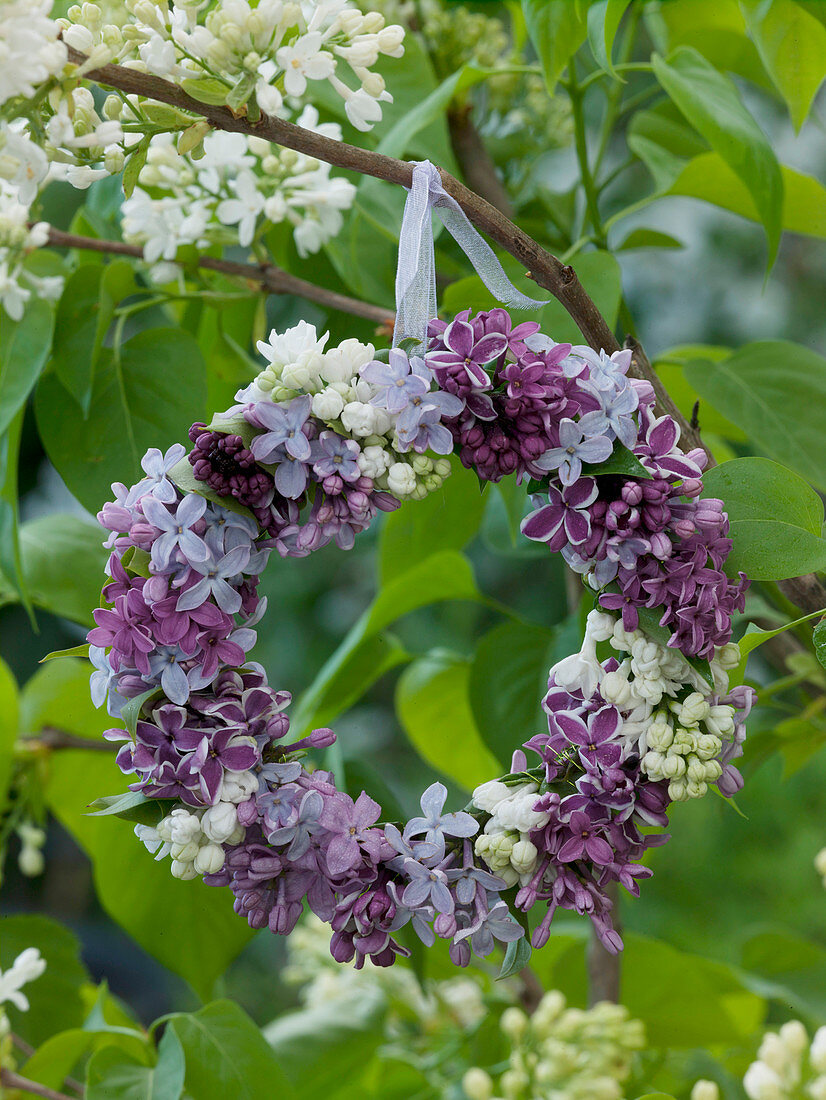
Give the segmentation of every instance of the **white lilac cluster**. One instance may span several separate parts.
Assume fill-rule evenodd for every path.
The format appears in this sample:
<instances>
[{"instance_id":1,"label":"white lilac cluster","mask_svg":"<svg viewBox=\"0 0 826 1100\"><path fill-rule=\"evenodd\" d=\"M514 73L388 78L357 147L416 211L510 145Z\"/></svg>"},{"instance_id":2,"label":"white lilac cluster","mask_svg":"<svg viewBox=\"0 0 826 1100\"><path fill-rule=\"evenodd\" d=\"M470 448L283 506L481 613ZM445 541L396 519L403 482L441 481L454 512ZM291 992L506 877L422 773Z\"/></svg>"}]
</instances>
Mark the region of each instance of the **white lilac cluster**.
<instances>
[{"instance_id":1,"label":"white lilac cluster","mask_svg":"<svg viewBox=\"0 0 826 1100\"><path fill-rule=\"evenodd\" d=\"M211 244L250 247L269 226L286 222L292 226L296 248L302 257L318 251L324 243L340 231L343 221L342 212L351 206L357 189L346 179L330 176L330 165L295 151L274 146L261 138L216 131L205 136L199 148L183 155L170 132L153 137L134 192L122 206L122 228L125 241L142 245L146 262L173 261L180 246L193 245L201 250ZM342 131L337 123L319 123L317 109L307 105L297 120L298 125L338 140ZM165 263L157 274L163 278L169 275ZM133 105L129 102L123 110L132 111ZM111 108L120 110L119 99Z\"/></svg>"},{"instance_id":2,"label":"white lilac cluster","mask_svg":"<svg viewBox=\"0 0 826 1100\"><path fill-rule=\"evenodd\" d=\"M27 164L22 158L26 151L26 143L22 136L0 124L0 305L12 320L19 321L33 293L40 298L57 299L62 291L63 279L53 276L38 276L26 266L28 257L48 241L48 227L44 222L30 223L30 206L20 200L19 193L7 182L4 173L26 176Z\"/></svg>"},{"instance_id":3,"label":"white lilac cluster","mask_svg":"<svg viewBox=\"0 0 826 1100\"><path fill-rule=\"evenodd\" d=\"M420 358L409 358L401 349L391 349L388 363L377 361L375 347L351 338L325 351L329 333L318 336L315 327L303 322L281 334L272 331L268 342L259 342L258 349L270 365L235 398L243 403L267 401L284 403L302 395L310 395L312 414L341 436L354 441L358 445L357 463L362 476L371 479L375 487L401 500L420 500L440 487L451 471L448 459L434 456L449 455L454 445L449 431L440 423L442 415L449 415L459 400L434 388L433 375Z\"/></svg>"},{"instance_id":4,"label":"white lilac cluster","mask_svg":"<svg viewBox=\"0 0 826 1100\"><path fill-rule=\"evenodd\" d=\"M733 744L744 735L742 724L736 721L737 707L721 700L728 692L728 672L740 663L740 648L733 642L719 648L709 664L713 685L709 685L676 648L661 645L640 629L626 631L621 620L601 610L589 613L582 649L558 663L550 672L558 687L580 689L587 700L598 691L604 702L617 708L623 716L620 738L627 749L636 750L641 759L641 770L653 781L668 780L668 797L674 802L704 796L710 783L720 781ZM597 644L606 642L623 657L609 663L598 660Z\"/></svg>"},{"instance_id":5,"label":"white lilac cluster","mask_svg":"<svg viewBox=\"0 0 826 1100\"><path fill-rule=\"evenodd\" d=\"M766 1032L758 1051L757 1058L748 1068L743 1079L743 1087L749 1100L826 1100L826 1027L821 1027L810 1041L806 1028L800 1021L794 1020L781 1025L778 1032ZM691 1100L721 1100L720 1090L714 1082L704 1080L696 1083L691 1094Z\"/></svg>"},{"instance_id":6,"label":"white lilac cluster","mask_svg":"<svg viewBox=\"0 0 826 1100\"><path fill-rule=\"evenodd\" d=\"M155 826L140 824L135 826L135 834L157 860L171 855L171 874L184 881L208 874L214 874L222 868L225 860L224 844L240 844L247 830L238 822L237 805L248 798L257 787L257 780L251 776L249 784L243 775L235 775L223 781L220 801L205 809L192 809L178 805Z\"/></svg>"},{"instance_id":7,"label":"white lilac cluster","mask_svg":"<svg viewBox=\"0 0 826 1100\"><path fill-rule=\"evenodd\" d=\"M566 1005L565 997L558 991L546 992L532 1017L516 1007L507 1008L501 1019L501 1028L511 1044L508 1067L496 1083L486 1071L478 1067L468 1070L463 1079L463 1089L468 1100L532 1100L536 1097L552 1097L556 1100L623 1100L623 1083L630 1075L634 1053L645 1048L645 1035L643 1022L629 1018L626 1007L603 1002L586 1011Z\"/></svg>"},{"instance_id":8,"label":"white lilac cluster","mask_svg":"<svg viewBox=\"0 0 826 1100\"><path fill-rule=\"evenodd\" d=\"M34 96L40 85L61 72L67 61L66 45L58 39L60 27L50 16L53 0L0 0L0 107L12 98Z\"/></svg>"},{"instance_id":9,"label":"white lilac cluster","mask_svg":"<svg viewBox=\"0 0 826 1100\"><path fill-rule=\"evenodd\" d=\"M550 812L535 809L538 799L538 783L529 781L508 786L502 780L491 780L475 789L472 796L473 806L491 815L480 834L475 838L474 851L490 869L509 886L528 883L534 871L539 857L539 851L530 838L531 831L543 828L551 819Z\"/></svg>"},{"instance_id":10,"label":"white lilac cluster","mask_svg":"<svg viewBox=\"0 0 826 1100\"><path fill-rule=\"evenodd\" d=\"M29 947L22 951L7 970L0 972L0 1069L14 1069L15 1065L12 1050L12 1040L10 1023L2 1005L6 1002L10 1003L21 1011L29 1011L29 1002L22 990L23 986L40 977L46 969L46 963L37 948Z\"/></svg>"},{"instance_id":11,"label":"white lilac cluster","mask_svg":"<svg viewBox=\"0 0 826 1100\"><path fill-rule=\"evenodd\" d=\"M347 0L205 0L124 0L131 19L127 25L105 24L97 4L74 5L65 23L64 38L75 49L95 56L96 64L113 60L181 84L195 97L213 103L225 103L237 112L277 114L306 95L309 82L326 82L341 97L348 120L359 130L367 131L382 118L382 102L393 102L382 77L372 70L381 56L400 57L403 53L404 28L397 25L386 26L384 17L378 12L360 12Z\"/></svg>"},{"instance_id":12,"label":"white lilac cluster","mask_svg":"<svg viewBox=\"0 0 826 1100\"><path fill-rule=\"evenodd\" d=\"M412 1039L410 1023L415 1020L432 1053L434 1037L439 1031L449 1034L452 1043L457 1029L467 1030L475 1027L485 1019L488 1011L482 989L477 981L469 977L458 977L422 984L411 968L399 966L361 968L336 962L329 952L329 935L323 922L309 913L297 926L287 942L288 964L281 973L286 982L301 986L300 998L307 1009L328 1008L332 1004L381 997L391 1009L384 1017L385 1040L403 1036L408 1054Z\"/></svg>"}]
</instances>

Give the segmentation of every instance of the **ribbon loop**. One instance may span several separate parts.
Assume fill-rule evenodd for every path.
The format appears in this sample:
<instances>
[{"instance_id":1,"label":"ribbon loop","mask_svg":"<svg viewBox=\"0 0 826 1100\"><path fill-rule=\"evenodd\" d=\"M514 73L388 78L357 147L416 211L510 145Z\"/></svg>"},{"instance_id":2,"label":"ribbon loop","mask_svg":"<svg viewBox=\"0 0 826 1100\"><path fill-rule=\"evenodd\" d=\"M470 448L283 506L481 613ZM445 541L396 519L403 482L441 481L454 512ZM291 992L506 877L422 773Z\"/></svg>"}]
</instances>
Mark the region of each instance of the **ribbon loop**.
<instances>
[{"instance_id":1,"label":"ribbon loop","mask_svg":"<svg viewBox=\"0 0 826 1100\"><path fill-rule=\"evenodd\" d=\"M434 247L431 211L436 210L444 226L457 242L490 292L504 305L516 309L536 310L547 304L547 300L535 300L521 293L510 281L492 249L472 225L457 201L445 191L437 168L429 160L415 163L405 206L400 235L395 289L396 295L396 318L393 343L396 347L403 339L412 338L424 347L428 321L436 316L437 302Z\"/></svg>"}]
</instances>

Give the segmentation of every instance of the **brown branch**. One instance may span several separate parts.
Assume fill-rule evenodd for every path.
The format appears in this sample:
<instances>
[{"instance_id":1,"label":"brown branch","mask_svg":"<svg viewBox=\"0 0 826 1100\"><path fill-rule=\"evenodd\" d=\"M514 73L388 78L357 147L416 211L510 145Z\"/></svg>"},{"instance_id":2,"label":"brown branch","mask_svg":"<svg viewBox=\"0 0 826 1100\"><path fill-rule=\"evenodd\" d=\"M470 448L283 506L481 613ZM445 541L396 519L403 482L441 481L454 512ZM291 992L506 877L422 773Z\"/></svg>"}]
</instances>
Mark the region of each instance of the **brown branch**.
<instances>
[{"instance_id":1,"label":"brown branch","mask_svg":"<svg viewBox=\"0 0 826 1100\"><path fill-rule=\"evenodd\" d=\"M326 137L278 118L264 116L255 124L243 116L237 116L227 107L204 104L193 98L175 84L153 75L115 65L106 65L85 73L86 78L127 93L151 98L205 118L218 129L255 136L303 153L340 168L354 171L406 187L411 185L413 164ZM444 170L439 169L444 188L459 204L473 223L520 262L537 285L551 292L567 310L591 346L613 352L619 347L615 336L579 281L573 269L549 253L491 204ZM69 47L69 60L82 65L88 58Z\"/></svg>"},{"instance_id":2,"label":"brown branch","mask_svg":"<svg viewBox=\"0 0 826 1100\"><path fill-rule=\"evenodd\" d=\"M467 184L479 195L500 211L510 220L514 220L515 212L507 191L499 176L495 165L472 119L472 104L454 104L449 105L447 113L448 131L452 149Z\"/></svg>"},{"instance_id":3,"label":"brown branch","mask_svg":"<svg viewBox=\"0 0 826 1100\"><path fill-rule=\"evenodd\" d=\"M162 102L206 119L217 129L257 136L336 166L407 187L411 186L413 167L412 163L335 140L275 117L263 116L254 124L243 115L236 116L228 107L203 104L174 84L154 75L116 65L107 65L88 71L84 76L102 85ZM555 296L570 315L591 347L611 353L620 349L616 337L578 279L573 268L546 251L495 206L440 168L443 187L455 199L475 226L524 265L528 277ZM650 381L657 395L659 411L671 415L680 427L682 440L690 446L701 446L713 462L696 429L691 426L668 394L637 341L633 342L632 376ZM814 610L826 605L826 592L814 576L781 581L785 595L800 608ZM68 46L69 60L80 65L89 60L81 53Z\"/></svg>"},{"instance_id":4,"label":"brown branch","mask_svg":"<svg viewBox=\"0 0 826 1100\"><path fill-rule=\"evenodd\" d=\"M378 325L393 327L393 311L343 295L290 274L273 265L265 264L257 265L247 264L205 256L200 256L196 262L199 267L219 272L234 277L239 277L258 284L270 293L295 295L323 306L373 321ZM51 246L72 248L126 256L137 259L143 259L142 247L122 242L85 237L67 233L50 226L48 242Z\"/></svg>"},{"instance_id":5,"label":"brown branch","mask_svg":"<svg viewBox=\"0 0 826 1100\"><path fill-rule=\"evenodd\" d=\"M106 741L82 737L62 729L48 726L43 728L36 734L22 738L18 743L31 751L77 749L111 753L115 747L112 743Z\"/></svg>"},{"instance_id":6,"label":"brown branch","mask_svg":"<svg viewBox=\"0 0 826 1100\"><path fill-rule=\"evenodd\" d=\"M27 1079L8 1069L0 1069L0 1084L6 1088L20 1090L41 1097L45 1100L72 1100L67 1094L54 1090L47 1086Z\"/></svg>"}]
</instances>

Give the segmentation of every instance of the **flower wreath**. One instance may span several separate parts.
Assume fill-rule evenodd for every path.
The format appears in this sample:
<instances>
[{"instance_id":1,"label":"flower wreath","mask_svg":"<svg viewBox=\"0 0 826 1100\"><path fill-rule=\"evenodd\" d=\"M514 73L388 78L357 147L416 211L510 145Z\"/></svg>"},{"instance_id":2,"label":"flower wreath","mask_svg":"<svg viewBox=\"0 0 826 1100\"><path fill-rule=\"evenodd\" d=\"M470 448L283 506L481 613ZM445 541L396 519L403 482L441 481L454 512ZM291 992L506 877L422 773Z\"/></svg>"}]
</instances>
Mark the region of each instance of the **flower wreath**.
<instances>
[{"instance_id":1,"label":"flower wreath","mask_svg":"<svg viewBox=\"0 0 826 1100\"><path fill-rule=\"evenodd\" d=\"M172 875L232 889L235 909L253 927L288 935L306 905L332 928L331 952L337 960L388 965L407 951L394 936L407 923L426 946L443 937L457 966L505 944L507 973L527 959L528 912L541 901L547 909L530 936L534 947L544 945L557 907L588 914L608 951L623 947L611 920L611 882L638 895L644 851L668 838L645 828L666 825L668 803L702 796L710 783L728 797L743 785L733 760L740 756L754 691L728 682L741 654L731 640L731 614L743 608L748 579L730 580L722 570L731 547L722 501L700 498L705 453L679 450L679 427L670 416L656 417L651 384L627 377L632 354L553 343L534 321L515 325L504 308L436 320L430 213L434 207L500 301L536 307L511 287L495 257L442 188L432 164L415 168L400 237L396 337L420 330L416 355L397 346L385 353L351 338L332 348L305 321L257 346L269 364L225 412L190 429L191 448L149 449L142 463L146 476L130 489L119 483L98 517L109 532L108 582L89 637L93 700L123 724L103 736L122 743L116 762L132 779L130 795L105 800L104 811L140 816L153 803L155 824L139 823L134 831L156 858L172 855ZM478 786L464 811L444 813L448 790L436 782L420 797L422 814L404 823L380 823L381 807L364 791L355 801L307 757L336 739L326 727L290 742L287 691L272 689L262 666L246 660L266 607L256 585L270 555L302 557L332 542L347 550L378 514L439 489L452 451L485 482L512 475L527 483L535 509L522 522L522 533L555 551L598 592L580 651L552 667L543 704L549 727L514 751L511 773Z\"/></svg>"}]
</instances>

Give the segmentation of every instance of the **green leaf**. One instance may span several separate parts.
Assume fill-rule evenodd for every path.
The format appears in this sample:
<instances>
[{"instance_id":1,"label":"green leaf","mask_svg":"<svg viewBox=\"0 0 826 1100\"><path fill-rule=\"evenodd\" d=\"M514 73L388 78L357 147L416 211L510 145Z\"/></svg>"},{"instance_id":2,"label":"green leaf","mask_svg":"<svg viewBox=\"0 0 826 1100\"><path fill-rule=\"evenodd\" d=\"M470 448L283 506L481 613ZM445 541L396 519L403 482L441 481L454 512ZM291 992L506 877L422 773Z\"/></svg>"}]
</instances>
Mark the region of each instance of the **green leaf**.
<instances>
[{"instance_id":1,"label":"green leaf","mask_svg":"<svg viewBox=\"0 0 826 1100\"><path fill-rule=\"evenodd\" d=\"M822 666L826 667L826 622L822 621L815 626L813 633L813 639L816 655L819 662ZM821 612L816 613L821 615Z\"/></svg>"},{"instance_id":2,"label":"green leaf","mask_svg":"<svg viewBox=\"0 0 826 1100\"><path fill-rule=\"evenodd\" d=\"M225 105L229 89L224 81L211 77L187 79L182 81L180 86L184 92L200 102L210 105Z\"/></svg>"},{"instance_id":3,"label":"green leaf","mask_svg":"<svg viewBox=\"0 0 826 1100\"><path fill-rule=\"evenodd\" d=\"M792 0L740 0L747 27L765 67L777 89L787 104L795 130L799 130L808 114L816 94L826 74L826 27L816 18Z\"/></svg>"},{"instance_id":4,"label":"green leaf","mask_svg":"<svg viewBox=\"0 0 826 1100\"><path fill-rule=\"evenodd\" d=\"M146 163L149 149L151 135L146 134L129 153L126 162L122 175L122 182L124 194L127 199L131 197L138 182L140 174Z\"/></svg>"},{"instance_id":5,"label":"green leaf","mask_svg":"<svg viewBox=\"0 0 826 1100\"><path fill-rule=\"evenodd\" d=\"M343 701L350 705L363 691L366 678L369 687L375 680L374 667L378 665L383 671L409 659L399 643L382 636L387 626L403 616L422 607L447 600L481 600L470 564L466 558L456 551L444 550L420 561L382 587L374 601L353 627L298 702L293 717L294 728L303 736L319 722L322 714L328 722L344 710Z\"/></svg>"},{"instance_id":6,"label":"green leaf","mask_svg":"<svg viewBox=\"0 0 826 1100\"><path fill-rule=\"evenodd\" d=\"M257 73L243 73L225 96L225 103L235 115L239 114L249 99L255 87L258 77Z\"/></svg>"},{"instance_id":7,"label":"green leaf","mask_svg":"<svg viewBox=\"0 0 826 1100\"><path fill-rule=\"evenodd\" d=\"M119 367L109 348L102 351L93 386L91 406L86 421L68 399L70 395L54 373L43 376L36 391L36 413L39 430L53 464L77 499L93 513L111 496L110 483L115 479L131 484L140 473L139 460L149 446L168 447L174 440L185 438L191 422L203 418L206 401L205 365L195 339L182 330L173 328L155 328L138 333L122 346Z\"/></svg>"},{"instance_id":8,"label":"green leaf","mask_svg":"<svg viewBox=\"0 0 826 1100\"><path fill-rule=\"evenodd\" d=\"M558 80L581 44L586 40L587 28L575 4L568 0L522 0L522 7L528 32L542 66L547 89L550 95L554 94Z\"/></svg>"},{"instance_id":9,"label":"green leaf","mask_svg":"<svg viewBox=\"0 0 826 1100\"><path fill-rule=\"evenodd\" d=\"M74 934L56 922L36 914L14 916L2 914L0 918L0 970L7 970L21 952L30 947L38 948L46 964L46 969L41 976L26 984L24 991L30 1005L28 1012L22 1012L8 1001L4 1006L13 1031L22 1036L35 1047L59 1030L81 1026L84 1010L81 989L89 979L79 957L80 945Z\"/></svg>"},{"instance_id":10,"label":"green leaf","mask_svg":"<svg viewBox=\"0 0 826 1100\"><path fill-rule=\"evenodd\" d=\"M174 1030L183 1048L186 1061L186 1088L188 1093L200 1100L269 1100L275 1097L290 1100L297 1095L268 1044L251 1018L236 1004L224 1000L213 1002L195 1014L179 1014L172 1017L167 1026Z\"/></svg>"},{"instance_id":11,"label":"green leaf","mask_svg":"<svg viewBox=\"0 0 826 1100\"><path fill-rule=\"evenodd\" d=\"M123 706L121 712L121 721L131 735L135 736L137 724L140 719L142 709L147 702L160 694L160 688L152 687L137 696L131 698Z\"/></svg>"},{"instance_id":12,"label":"green leaf","mask_svg":"<svg viewBox=\"0 0 826 1100\"><path fill-rule=\"evenodd\" d=\"M183 494L196 493L232 512L255 519L251 510L239 503L235 498L222 496L210 488L206 483L195 478L192 466L186 456L171 469L169 477Z\"/></svg>"},{"instance_id":13,"label":"green leaf","mask_svg":"<svg viewBox=\"0 0 826 1100\"><path fill-rule=\"evenodd\" d=\"M89 1052L111 1046L115 1046L146 1063L148 1053L146 1041L141 1033L134 1031L128 1035L111 1031L96 1031L85 1026L61 1031L47 1039L24 1064L20 1071L22 1076L57 1090L62 1088L67 1077L72 1075L75 1068Z\"/></svg>"},{"instance_id":14,"label":"green leaf","mask_svg":"<svg viewBox=\"0 0 826 1100\"><path fill-rule=\"evenodd\" d=\"M452 472L440 490L430 494L422 501L411 502L386 516L381 531L380 556L380 570L382 582L386 583L407 570L411 564L441 550L462 550L478 532L485 509L485 500L479 491L475 475L464 468L454 456L451 460Z\"/></svg>"},{"instance_id":15,"label":"green leaf","mask_svg":"<svg viewBox=\"0 0 826 1100\"><path fill-rule=\"evenodd\" d=\"M57 308L55 323L53 352L51 364L60 382L85 413L88 411L92 393L94 353L100 308L101 284L104 269L102 265L90 264L81 266L67 281Z\"/></svg>"},{"instance_id":16,"label":"green leaf","mask_svg":"<svg viewBox=\"0 0 826 1100\"><path fill-rule=\"evenodd\" d=\"M689 160L682 169L678 168L665 186L669 194L684 195L712 203L753 221L760 221L760 216L751 194L743 182L716 153L706 153ZM784 189L782 228L786 231L826 239L826 190L818 179L781 164Z\"/></svg>"},{"instance_id":17,"label":"green leaf","mask_svg":"<svg viewBox=\"0 0 826 1100\"><path fill-rule=\"evenodd\" d=\"M411 664L399 679L396 691L396 710L399 720L409 739L422 757L441 773L470 790L503 772L501 766L485 745L476 724L470 702L470 662L454 655L436 652ZM514 738L513 748L520 748L519 742Z\"/></svg>"},{"instance_id":18,"label":"green leaf","mask_svg":"<svg viewBox=\"0 0 826 1100\"><path fill-rule=\"evenodd\" d=\"M100 282L100 294L96 327L92 355L92 373L89 386L89 396L91 396L91 384L98 359L118 304L124 299L139 290L132 263L124 259L115 259L104 266Z\"/></svg>"},{"instance_id":19,"label":"green leaf","mask_svg":"<svg viewBox=\"0 0 826 1100\"><path fill-rule=\"evenodd\" d=\"M681 249L685 247L684 243L671 235L658 230L645 228L638 228L631 231L620 243L615 246L615 251L627 251L635 249L652 248Z\"/></svg>"},{"instance_id":20,"label":"green leaf","mask_svg":"<svg viewBox=\"0 0 826 1100\"><path fill-rule=\"evenodd\" d=\"M649 1047L667 1050L685 1050L749 1043L764 1021L766 1002L748 988L746 977L730 965L680 950L658 940L626 931L623 957L621 999L632 1017L644 1021ZM582 1003L586 995L585 962L586 930L584 926L576 935L564 936L560 933L552 937L547 946L533 955L532 967L545 988L558 988L575 1003Z\"/></svg>"},{"instance_id":21,"label":"green leaf","mask_svg":"<svg viewBox=\"0 0 826 1100\"><path fill-rule=\"evenodd\" d=\"M112 1100L113 1096L120 1100L179 1100L184 1088L185 1065L184 1050L173 1028L167 1028L159 1044L157 1064L149 1067L116 1047L108 1046L93 1055L87 1068L85 1100Z\"/></svg>"},{"instance_id":22,"label":"green leaf","mask_svg":"<svg viewBox=\"0 0 826 1100\"><path fill-rule=\"evenodd\" d=\"M509 770L513 751L546 725L540 703L546 689L551 653L555 636L554 632L536 625L506 621L484 635L477 646L470 672L469 687L470 702L477 727L485 744L505 771Z\"/></svg>"},{"instance_id":23,"label":"green leaf","mask_svg":"<svg viewBox=\"0 0 826 1100\"><path fill-rule=\"evenodd\" d=\"M600 68L619 79L614 69L611 55L615 37L622 18L631 0L596 0L587 10L587 32L589 44L595 59Z\"/></svg>"},{"instance_id":24,"label":"green leaf","mask_svg":"<svg viewBox=\"0 0 826 1100\"><path fill-rule=\"evenodd\" d=\"M11 584L26 608L34 625L33 609L24 576L20 542L18 482L20 450L25 411L23 406L15 415L5 434L0 437L0 570Z\"/></svg>"},{"instance_id":25,"label":"green leaf","mask_svg":"<svg viewBox=\"0 0 826 1100\"><path fill-rule=\"evenodd\" d=\"M655 74L664 89L688 120L741 179L751 194L766 231L769 266L773 264L780 238L782 217L783 183L778 161L766 136L743 105L735 85L708 62L693 48L683 46L674 51L667 60L654 53L652 60Z\"/></svg>"},{"instance_id":26,"label":"green leaf","mask_svg":"<svg viewBox=\"0 0 826 1100\"><path fill-rule=\"evenodd\" d=\"M60 650L52 651L41 658L39 663L43 663L65 657L78 657L88 659L89 651L89 643L82 643L76 646Z\"/></svg>"},{"instance_id":27,"label":"green leaf","mask_svg":"<svg viewBox=\"0 0 826 1100\"><path fill-rule=\"evenodd\" d=\"M336 995L328 1004L282 1015L264 1028L266 1041L298 1094L307 1100L337 1097L341 1081L358 1081L384 1039L383 1019L388 1004L381 988L376 984L364 986L358 993Z\"/></svg>"},{"instance_id":28,"label":"green leaf","mask_svg":"<svg viewBox=\"0 0 826 1100\"><path fill-rule=\"evenodd\" d=\"M233 912L229 891L211 888L198 881L181 882L170 875L168 860L155 862L134 835L132 823L113 817L88 816L86 807L117 782L120 775L112 754L71 749L52 754L45 791L47 806L91 859L96 893L105 911L152 956L190 983L203 998L210 996L214 983L253 935L246 923ZM112 719L95 710L89 697L88 667L73 661L54 661L42 667L27 683L21 694L21 728L35 731L49 724L97 741ZM171 914L187 931L186 936L171 935L162 914Z\"/></svg>"},{"instance_id":29,"label":"green leaf","mask_svg":"<svg viewBox=\"0 0 826 1100\"><path fill-rule=\"evenodd\" d=\"M518 973L527 966L531 958L532 950L529 938L525 935L519 939L508 943L501 968L497 976L497 980L503 980Z\"/></svg>"},{"instance_id":30,"label":"green leaf","mask_svg":"<svg viewBox=\"0 0 826 1100\"><path fill-rule=\"evenodd\" d=\"M704 496L721 498L729 517L733 551L727 562L727 569L734 573L741 570L754 579L775 580L796 576L826 568L826 542L820 536L824 515L822 502L809 485L791 471L770 460L758 458L742 458L723 463L704 474Z\"/></svg>"},{"instance_id":31,"label":"green leaf","mask_svg":"<svg viewBox=\"0 0 826 1100\"><path fill-rule=\"evenodd\" d=\"M745 632L738 642L741 655L741 660L737 667L729 673L731 684L743 683L748 657L754 650L770 639L788 630L796 627L826 613L825 608L773 629L765 630L758 627L753 623L749 623ZM821 623L814 628L813 637L816 653L822 665L824 662L818 649L818 633ZM822 639L826 644L826 631ZM822 656L826 658L826 650Z\"/></svg>"},{"instance_id":32,"label":"green leaf","mask_svg":"<svg viewBox=\"0 0 826 1100\"><path fill-rule=\"evenodd\" d=\"M20 733L19 718L19 695L16 680L5 662L0 659L0 820L6 806L8 790L12 772L14 745Z\"/></svg>"},{"instance_id":33,"label":"green leaf","mask_svg":"<svg viewBox=\"0 0 826 1100\"><path fill-rule=\"evenodd\" d=\"M651 479L652 475L634 454L621 443L617 442L609 458L598 464L583 463L583 474L594 477L606 475L616 475L633 477L643 479Z\"/></svg>"},{"instance_id":34,"label":"green leaf","mask_svg":"<svg viewBox=\"0 0 826 1100\"><path fill-rule=\"evenodd\" d=\"M149 799L141 792L129 792L121 795L105 796L96 799L89 805L87 816L102 816L113 815L125 820L155 825L164 816L168 807L167 800Z\"/></svg>"},{"instance_id":35,"label":"green leaf","mask_svg":"<svg viewBox=\"0 0 826 1100\"><path fill-rule=\"evenodd\" d=\"M44 367L51 347L54 321L54 308L50 303L40 298L33 298L27 305L25 312L20 321L13 321L5 312L0 320L0 435L7 430L14 417L24 405Z\"/></svg>"},{"instance_id":36,"label":"green leaf","mask_svg":"<svg viewBox=\"0 0 826 1100\"><path fill-rule=\"evenodd\" d=\"M60 513L39 517L24 524L20 531L21 560L23 576L34 604L52 613L85 625L92 626L92 610L98 606L102 578L108 552L102 545L102 532L98 525L74 515Z\"/></svg>"},{"instance_id":37,"label":"green leaf","mask_svg":"<svg viewBox=\"0 0 826 1100\"><path fill-rule=\"evenodd\" d=\"M821 490L826 492L826 359L801 345L783 341L763 341L745 345L729 358L716 364L701 360L685 365L685 376L690 385L716 409L723 413L745 432L756 448L797 472Z\"/></svg>"}]
</instances>

